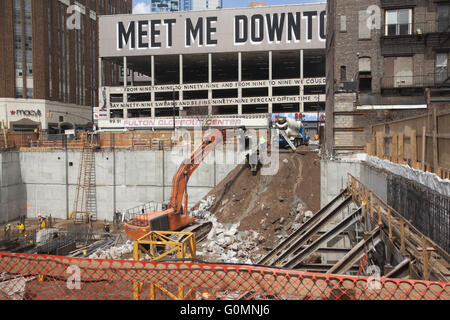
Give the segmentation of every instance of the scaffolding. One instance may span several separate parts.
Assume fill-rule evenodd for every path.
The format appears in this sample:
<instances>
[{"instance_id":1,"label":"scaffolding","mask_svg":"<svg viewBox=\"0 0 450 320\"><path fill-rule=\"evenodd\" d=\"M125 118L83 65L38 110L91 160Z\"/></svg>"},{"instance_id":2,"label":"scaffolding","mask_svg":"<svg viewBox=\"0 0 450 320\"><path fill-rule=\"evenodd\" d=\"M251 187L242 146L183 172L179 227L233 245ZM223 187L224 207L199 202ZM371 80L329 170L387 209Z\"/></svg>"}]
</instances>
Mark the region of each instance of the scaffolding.
<instances>
[{"instance_id":1,"label":"scaffolding","mask_svg":"<svg viewBox=\"0 0 450 320\"><path fill-rule=\"evenodd\" d=\"M133 258L136 262L140 260L141 255L145 254L149 256L151 261L160 261L165 258L176 256L176 260L189 259L196 259L196 240L195 233L183 232L159 231L153 231L135 241L134 240ZM192 288L187 288L182 286L178 286L175 293L171 292L169 287L161 285L157 283L151 283L149 286L149 300L156 300L157 291L161 292L164 297L174 300L190 300L195 299L196 291ZM143 291L143 285L138 282L134 282L134 299L139 301L142 297Z\"/></svg>"}]
</instances>

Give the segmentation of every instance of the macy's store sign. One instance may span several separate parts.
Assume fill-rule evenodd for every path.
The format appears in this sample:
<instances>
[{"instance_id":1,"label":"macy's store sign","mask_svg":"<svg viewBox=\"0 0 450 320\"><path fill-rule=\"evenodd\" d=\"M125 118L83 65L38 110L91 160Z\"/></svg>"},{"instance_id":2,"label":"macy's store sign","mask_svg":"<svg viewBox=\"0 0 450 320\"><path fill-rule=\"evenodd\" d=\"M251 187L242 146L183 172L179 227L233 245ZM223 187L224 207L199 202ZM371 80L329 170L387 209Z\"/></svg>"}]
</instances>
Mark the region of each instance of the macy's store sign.
<instances>
[{"instance_id":1,"label":"macy's store sign","mask_svg":"<svg viewBox=\"0 0 450 320\"><path fill-rule=\"evenodd\" d=\"M42 114L40 110L25 110L19 109L17 110L11 110L10 112L11 116L24 117L29 117L38 118L42 116Z\"/></svg>"}]
</instances>

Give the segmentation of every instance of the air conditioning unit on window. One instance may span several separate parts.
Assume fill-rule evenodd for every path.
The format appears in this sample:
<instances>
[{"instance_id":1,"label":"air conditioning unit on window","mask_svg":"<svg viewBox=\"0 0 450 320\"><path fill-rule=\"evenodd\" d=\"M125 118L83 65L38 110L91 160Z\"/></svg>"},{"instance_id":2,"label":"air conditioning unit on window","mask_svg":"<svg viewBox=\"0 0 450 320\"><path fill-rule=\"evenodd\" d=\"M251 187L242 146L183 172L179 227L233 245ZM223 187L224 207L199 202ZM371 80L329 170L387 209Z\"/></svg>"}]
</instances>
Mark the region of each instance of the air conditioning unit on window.
<instances>
[{"instance_id":1,"label":"air conditioning unit on window","mask_svg":"<svg viewBox=\"0 0 450 320\"><path fill-rule=\"evenodd\" d=\"M340 91L351 92L356 92L357 90L357 83L353 81L354 82L350 82L348 81L346 82L341 82L339 88Z\"/></svg>"}]
</instances>

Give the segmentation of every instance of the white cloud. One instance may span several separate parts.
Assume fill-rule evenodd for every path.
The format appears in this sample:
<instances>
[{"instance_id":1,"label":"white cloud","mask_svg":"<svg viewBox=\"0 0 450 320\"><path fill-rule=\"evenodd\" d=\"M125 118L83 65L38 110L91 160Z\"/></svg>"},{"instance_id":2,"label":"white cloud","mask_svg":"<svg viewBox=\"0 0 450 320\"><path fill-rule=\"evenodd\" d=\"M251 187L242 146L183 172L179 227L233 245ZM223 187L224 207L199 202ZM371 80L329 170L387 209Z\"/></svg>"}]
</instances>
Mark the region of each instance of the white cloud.
<instances>
[{"instance_id":1,"label":"white cloud","mask_svg":"<svg viewBox=\"0 0 450 320\"><path fill-rule=\"evenodd\" d=\"M151 8L150 3L139 2L134 6L133 11L133 13L136 14L149 13L151 12Z\"/></svg>"}]
</instances>

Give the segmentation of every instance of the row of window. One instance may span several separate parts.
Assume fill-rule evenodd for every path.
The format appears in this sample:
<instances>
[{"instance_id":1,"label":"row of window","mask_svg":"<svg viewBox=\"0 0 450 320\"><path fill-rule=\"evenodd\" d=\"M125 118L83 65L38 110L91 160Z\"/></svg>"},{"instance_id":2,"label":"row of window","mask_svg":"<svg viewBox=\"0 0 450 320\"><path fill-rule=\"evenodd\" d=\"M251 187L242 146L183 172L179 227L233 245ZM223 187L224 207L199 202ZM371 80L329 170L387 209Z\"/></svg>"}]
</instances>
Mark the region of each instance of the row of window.
<instances>
[{"instance_id":1,"label":"row of window","mask_svg":"<svg viewBox=\"0 0 450 320\"><path fill-rule=\"evenodd\" d=\"M391 36L412 35L412 34L426 31L431 32L450 32L450 4L446 4L438 4L437 9L437 21L428 21L425 17L423 21L421 21L414 16L414 10L410 8L394 9L385 11L385 23L383 32L385 36ZM378 27L375 25L380 22L365 10L359 12L359 40L371 39L371 33L370 22L375 24L374 27ZM345 14L340 17L340 32L347 32L347 20Z\"/></svg>"},{"instance_id":2,"label":"row of window","mask_svg":"<svg viewBox=\"0 0 450 320\"><path fill-rule=\"evenodd\" d=\"M31 0L14 0L14 45L15 67L15 78L16 98L33 98L33 65L32 56L33 52L32 37L32 23ZM22 28L22 21L23 19L24 28ZM25 50L25 56L23 53ZM25 73L24 70L24 65L25 67ZM25 40L23 44L23 39Z\"/></svg>"},{"instance_id":3,"label":"row of window","mask_svg":"<svg viewBox=\"0 0 450 320\"><path fill-rule=\"evenodd\" d=\"M413 57L385 57L384 62L384 70L382 87L387 88L394 88L416 86L422 87L433 84L438 85L448 81L449 75L449 55L446 51L442 53L436 53L435 62L435 71L434 75L424 76L413 76ZM359 91L363 92L368 91L372 91L372 81L371 58L367 57L359 58L358 85ZM340 66L340 76L341 82L347 82L347 70L346 66ZM396 71L394 75L394 70Z\"/></svg>"}]
</instances>

